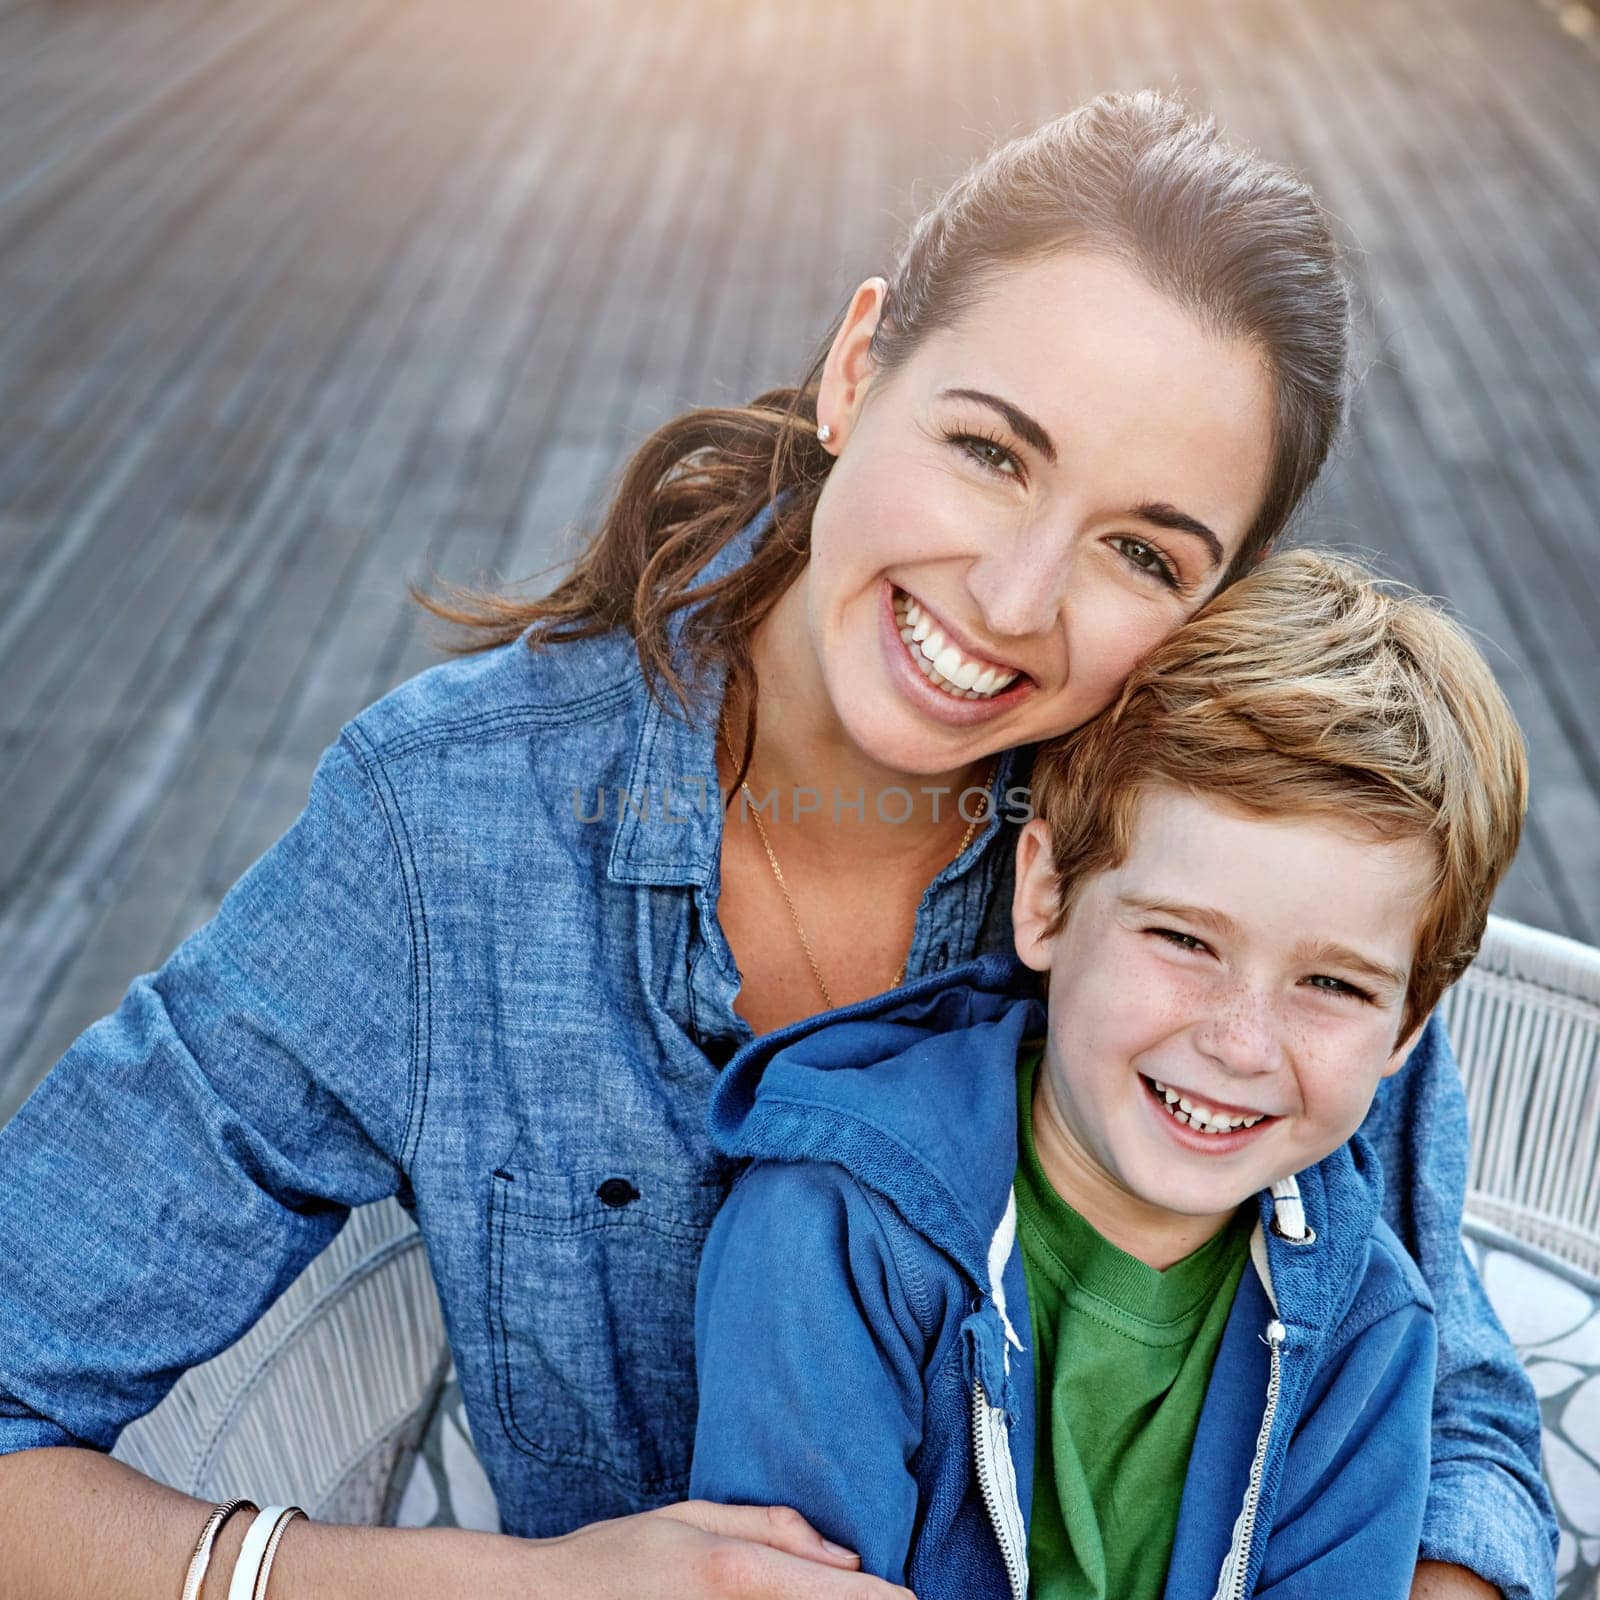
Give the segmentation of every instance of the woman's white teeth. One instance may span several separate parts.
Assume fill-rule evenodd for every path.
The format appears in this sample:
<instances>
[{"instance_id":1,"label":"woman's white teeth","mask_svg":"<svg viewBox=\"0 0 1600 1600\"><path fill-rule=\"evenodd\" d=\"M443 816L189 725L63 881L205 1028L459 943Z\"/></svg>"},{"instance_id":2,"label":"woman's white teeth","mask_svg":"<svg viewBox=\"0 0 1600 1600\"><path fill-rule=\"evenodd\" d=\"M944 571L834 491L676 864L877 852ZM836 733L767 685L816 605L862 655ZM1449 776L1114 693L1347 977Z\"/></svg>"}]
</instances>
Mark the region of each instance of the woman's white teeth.
<instances>
[{"instance_id":1,"label":"woman's white teeth","mask_svg":"<svg viewBox=\"0 0 1600 1600\"><path fill-rule=\"evenodd\" d=\"M894 605L900 636L907 646L911 659L933 684L956 697L970 699L991 697L1013 684L1021 674L967 657L953 644L946 641L941 631L912 599L896 592Z\"/></svg>"},{"instance_id":2,"label":"woman's white teeth","mask_svg":"<svg viewBox=\"0 0 1600 1600\"><path fill-rule=\"evenodd\" d=\"M1262 1120L1265 1114L1235 1116L1217 1111L1195 1102L1151 1078L1149 1081L1164 1101L1168 1110L1177 1120L1202 1132L1220 1134L1254 1126Z\"/></svg>"}]
</instances>

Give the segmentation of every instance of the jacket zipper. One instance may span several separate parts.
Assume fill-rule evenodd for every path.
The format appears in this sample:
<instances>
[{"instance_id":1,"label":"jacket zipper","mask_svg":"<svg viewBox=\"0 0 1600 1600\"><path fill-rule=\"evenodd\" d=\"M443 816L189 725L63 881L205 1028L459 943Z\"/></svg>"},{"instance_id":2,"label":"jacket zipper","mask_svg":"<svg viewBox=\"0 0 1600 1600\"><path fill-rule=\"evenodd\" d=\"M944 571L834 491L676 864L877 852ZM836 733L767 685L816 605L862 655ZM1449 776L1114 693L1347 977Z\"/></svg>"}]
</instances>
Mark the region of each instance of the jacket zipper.
<instances>
[{"instance_id":1,"label":"jacket zipper","mask_svg":"<svg viewBox=\"0 0 1600 1600\"><path fill-rule=\"evenodd\" d=\"M1270 1354L1270 1367L1265 1408L1243 1505L1235 1525L1232 1544L1220 1575L1214 1600L1244 1600L1254 1532L1269 1443L1280 1393L1282 1370L1282 1349L1286 1336L1284 1325L1276 1318L1267 1325L1266 1338Z\"/></svg>"},{"instance_id":2,"label":"jacket zipper","mask_svg":"<svg viewBox=\"0 0 1600 1600\"><path fill-rule=\"evenodd\" d=\"M1013 1600L1026 1600L1027 1574L1025 1535L1005 1431L1004 1414L989 1405L981 1379L975 1379L972 1403L972 1427L975 1461L979 1488L997 1540ZM1007 1451L1005 1472L996 1460L997 1445ZM1001 1418L997 1428L994 1418Z\"/></svg>"}]
</instances>

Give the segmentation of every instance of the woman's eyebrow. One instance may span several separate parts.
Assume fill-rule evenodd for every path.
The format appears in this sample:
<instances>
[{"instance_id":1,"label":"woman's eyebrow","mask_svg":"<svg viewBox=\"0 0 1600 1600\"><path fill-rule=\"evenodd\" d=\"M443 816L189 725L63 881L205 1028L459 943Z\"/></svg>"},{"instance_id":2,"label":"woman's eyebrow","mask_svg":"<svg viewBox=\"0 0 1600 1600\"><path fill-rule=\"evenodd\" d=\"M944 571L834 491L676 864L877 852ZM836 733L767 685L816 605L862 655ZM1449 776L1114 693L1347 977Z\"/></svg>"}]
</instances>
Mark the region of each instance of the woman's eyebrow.
<instances>
[{"instance_id":1,"label":"woman's eyebrow","mask_svg":"<svg viewBox=\"0 0 1600 1600\"><path fill-rule=\"evenodd\" d=\"M1016 435L1053 465L1057 463L1056 447L1047 431L1031 416L1003 398L981 390L965 388L951 388L940 391L940 398L963 399L987 406L1002 415Z\"/></svg>"},{"instance_id":2,"label":"woman's eyebrow","mask_svg":"<svg viewBox=\"0 0 1600 1600\"><path fill-rule=\"evenodd\" d=\"M1164 502L1142 504L1131 509L1131 515L1160 527L1189 533L1200 539L1207 546L1213 567L1221 565L1226 555L1221 540L1207 525L1186 513Z\"/></svg>"}]
</instances>

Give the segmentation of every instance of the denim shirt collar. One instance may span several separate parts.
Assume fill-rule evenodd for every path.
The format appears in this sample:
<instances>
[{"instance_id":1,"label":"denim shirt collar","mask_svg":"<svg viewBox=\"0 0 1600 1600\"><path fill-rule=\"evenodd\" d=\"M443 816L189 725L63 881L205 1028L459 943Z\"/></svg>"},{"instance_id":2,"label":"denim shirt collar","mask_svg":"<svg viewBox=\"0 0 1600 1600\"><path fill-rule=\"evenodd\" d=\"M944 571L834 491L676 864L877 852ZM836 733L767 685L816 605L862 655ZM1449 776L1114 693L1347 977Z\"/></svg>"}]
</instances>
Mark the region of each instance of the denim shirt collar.
<instances>
[{"instance_id":1,"label":"denim shirt collar","mask_svg":"<svg viewBox=\"0 0 1600 1600\"><path fill-rule=\"evenodd\" d=\"M720 663L705 675L688 717L656 700L641 684L643 707L624 803L619 805L619 816L608 863L608 876L614 883L709 888L718 868L722 833L715 749L715 718L727 676ZM721 548L696 575L697 582L714 582L748 560L761 536L771 527L773 507L769 505ZM929 885L930 892L958 877L983 856L1000 828L997 805L991 806L989 819L966 847ZM1002 753L991 793L1003 799L1026 752L1013 748ZM685 612L678 612L668 624L673 647L679 646Z\"/></svg>"},{"instance_id":2,"label":"denim shirt collar","mask_svg":"<svg viewBox=\"0 0 1600 1600\"><path fill-rule=\"evenodd\" d=\"M718 862L721 834L714 722L722 701L726 672L719 662L700 680L687 717L674 707L661 703L640 683L643 710L624 803L619 805L619 818L608 865L611 882L708 888ZM773 508L770 504L711 557L695 576L698 583L712 583L745 563L772 522ZM668 620L669 639L682 667L681 636L687 612L680 610Z\"/></svg>"}]
</instances>

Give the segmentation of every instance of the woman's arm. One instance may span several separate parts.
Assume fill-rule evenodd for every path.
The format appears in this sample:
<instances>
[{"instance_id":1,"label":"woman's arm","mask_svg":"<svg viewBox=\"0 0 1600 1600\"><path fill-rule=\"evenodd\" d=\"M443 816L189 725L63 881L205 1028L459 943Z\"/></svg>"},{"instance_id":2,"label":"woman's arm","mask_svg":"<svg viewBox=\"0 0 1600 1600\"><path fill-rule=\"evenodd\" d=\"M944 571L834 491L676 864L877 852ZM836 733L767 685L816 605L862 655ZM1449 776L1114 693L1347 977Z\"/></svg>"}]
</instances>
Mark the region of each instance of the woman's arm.
<instances>
[{"instance_id":1,"label":"woman's arm","mask_svg":"<svg viewBox=\"0 0 1600 1600\"><path fill-rule=\"evenodd\" d=\"M319 765L307 807L292 829L235 885L212 920L177 949L158 973L135 980L117 1011L86 1030L0 1133L0 1453L55 1444L110 1450L122 1428L158 1403L185 1370L234 1343L340 1229L351 1207L398 1192L417 1095L413 987L415 960L405 889L388 829L355 752L341 744Z\"/></svg>"},{"instance_id":2,"label":"woman's arm","mask_svg":"<svg viewBox=\"0 0 1600 1600\"><path fill-rule=\"evenodd\" d=\"M408 889L385 813L354 744L342 742L320 764L303 817L231 891L217 916L79 1041L0 1134L0 1600L175 1600L208 1507L104 1456L123 1427L161 1399L184 1370L232 1343L337 1231L350 1207L397 1191L422 1098L414 1000L417 965ZM892 1600L895 1590L865 1578L791 1514L691 1504L600 1524L545 1542L446 1530L391 1530L292 1524L273 1570L272 1600L473 1596L473 1600L738 1597L748 1600ZM204 1595L221 1596L247 1524L237 1517L225 1528Z\"/></svg>"},{"instance_id":3,"label":"woman's arm","mask_svg":"<svg viewBox=\"0 0 1600 1600\"><path fill-rule=\"evenodd\" d=\"M1540 1469L1540 1421L1536 1400L1520 1362L1485 1297L1460 1241L1469 1145L1465 1095L1444 1028L1435 1015L1403 1070L1383 1082L1362 1132L1373 1143L1384 1170L1384 1215L1422 1271L1437 1306L1439 1356L1432 1419L1432 1469L1420 1551L1429 1570L1419 1575L1419 1584L1449 1582L1454 1568L1465 1567L1508 1600L1549 1600L1554 1588L1555 1521Z\"/></svg>"},{"instance_id":4,"label":"woman's arm","mask_svg":"<svg viewBox=\"0 0 1600 1600\"><path fill-rule=\"evenodd\" d=\"M696 1312L699 1407L690 1492L710 1499L794 1506L825 1536L860 1553L865 1571L903 1583L917 1514L917 1487L909 1464L921 1441L925 1333L906 1293L879 1211L843 1168L819 1163L760 1163L742 1175L716 1219L702 1257Z\"/></svg>"},{"instance_id":5,"label":"woman's arm","mask_svg":"<svg viewBox=\"0 0 1600 1600\"><path fill-rule=\"evenodd\" d=\"M689 1503L585 1528L562 1538L534 1541L447 1529L398 1530L293 1522L272 1568L271 1600L609 1600L624 1594L632 1600L911 1600L906 1592L859 1574L854 1557L830 1547L794 1513ZM156 1484L123 1464L89 1450L49 1448L0 1458L0 1600L176 1600L209 1505ZM201 1600L223 1600L250 1517L230 1518L215 1546Z\"/></svg>"},{"instance_id":6,"label":"woman's arm","mask_svg":"<svg viewBox=\"0 0 1600 1600\"><path fill-rule=\"evenodd\" d=\"M1500 1591L1470 1571L1454 1564L1425 1561L1418 1564L1410 1593L1410 1600L1500 1600Z\"/></svg>"}]
</instances>

